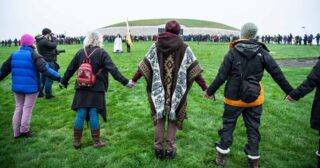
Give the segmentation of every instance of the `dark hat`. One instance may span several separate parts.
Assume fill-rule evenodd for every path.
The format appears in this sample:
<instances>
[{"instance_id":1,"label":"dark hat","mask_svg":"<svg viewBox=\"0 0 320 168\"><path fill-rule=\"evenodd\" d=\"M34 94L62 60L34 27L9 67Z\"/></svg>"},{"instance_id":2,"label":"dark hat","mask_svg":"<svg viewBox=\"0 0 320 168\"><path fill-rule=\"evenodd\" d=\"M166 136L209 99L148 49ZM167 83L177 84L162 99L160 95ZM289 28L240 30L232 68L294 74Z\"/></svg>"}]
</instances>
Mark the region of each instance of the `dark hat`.
<instances>
[{"instance_id":1,"label":"dark hat","mask_svg":"<svg viewBox=\"0 0 320 168\"><path fill-rule=\"evenodd\" d=\"M165 26L165 31L168 32L178 35L180 34L180 29L181 29L180 25L177 21L173 20L168 22L167 22Z\"/></svg>"},{"instance_id":2,"label":"dark hat","mask_svg":"<svg viewBox=\"0 0 320 168\"><path fill-rule=\"evenodd\" d=\"M42 31L42 35L46 35L51 33L52 31L48 28L44 28Z\"/></svg>"}]
</instances>

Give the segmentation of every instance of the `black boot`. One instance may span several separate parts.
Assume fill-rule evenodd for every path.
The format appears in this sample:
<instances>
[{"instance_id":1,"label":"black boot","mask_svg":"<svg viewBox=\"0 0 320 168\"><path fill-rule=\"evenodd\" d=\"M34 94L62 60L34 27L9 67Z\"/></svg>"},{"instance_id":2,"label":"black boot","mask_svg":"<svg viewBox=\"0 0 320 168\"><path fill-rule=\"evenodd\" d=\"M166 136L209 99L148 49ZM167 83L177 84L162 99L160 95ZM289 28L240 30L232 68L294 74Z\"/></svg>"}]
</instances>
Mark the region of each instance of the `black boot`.
<instances>
[{"instance_id":1,"label":"black boot","mask_svg":"<svg viewBox=\"0 0 320 168\"><path fill-rule=\"evenodd\" d=\"M176 155L176 149L171 150L173 151L167 151L166 153L166 157L169 159L174 159Z\"/></svg>"},{"instance_id":2,"label":"black boot","mask_svg":"<svg viewBox=\"0 0 320 168\"><path fill-rule=\"evenodd\" d=\"M159 149L155 149L155 157L160 160L163 160L164 158L164 151Z\"/></svg>"},{"instance_id":3,"label":"black boot","mask_svg":"<svg viewBox=\"0 0 320 168\"><path fill-rule=\"evenodd\" d=\"M28 131L29 132L22 133L19 135L19 139L20 137L23 138L28 138L33 136L36 134L34 132Z\"/></svg>"},{"instance_id":4,"label":"black boot","mask_svg":"<svg viewBox=\"0 0 320 168\"><path fill-rule=\"evenodd\" d=\"M249 168L259 168L259 159L252 159L248 158L249 166Z\"/></svg>"}]
</instances>

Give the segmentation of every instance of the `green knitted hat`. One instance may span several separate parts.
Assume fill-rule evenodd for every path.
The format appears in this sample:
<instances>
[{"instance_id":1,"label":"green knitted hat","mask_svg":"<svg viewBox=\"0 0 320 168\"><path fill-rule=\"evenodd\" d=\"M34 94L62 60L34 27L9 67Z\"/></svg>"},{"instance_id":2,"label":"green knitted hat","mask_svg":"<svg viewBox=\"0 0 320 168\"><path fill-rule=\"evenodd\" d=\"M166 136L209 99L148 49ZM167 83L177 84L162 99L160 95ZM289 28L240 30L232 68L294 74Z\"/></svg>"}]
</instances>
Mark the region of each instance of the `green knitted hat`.
<instances>
[{"instance_id":1,"label":"green knitted hat","mask_svg":"<svg viewBox=\"0 0 320 168\"><path fill-rule=\"evenodd\" d=\"M258 30L257 26L253 23L247 23L243 25L240 32L241 34L241 38L244 39L252 39L256 37Z\"/></svg>"}]
</instances>

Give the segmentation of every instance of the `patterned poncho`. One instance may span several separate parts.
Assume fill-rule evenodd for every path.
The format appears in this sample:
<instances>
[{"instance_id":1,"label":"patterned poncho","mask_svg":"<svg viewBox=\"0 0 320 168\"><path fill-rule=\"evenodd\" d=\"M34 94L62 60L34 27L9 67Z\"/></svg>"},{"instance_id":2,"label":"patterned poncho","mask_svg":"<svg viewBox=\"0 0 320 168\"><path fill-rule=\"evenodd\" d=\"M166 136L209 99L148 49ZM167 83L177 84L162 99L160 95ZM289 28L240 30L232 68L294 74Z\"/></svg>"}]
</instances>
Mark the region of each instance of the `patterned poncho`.
<instances>
[{"instance_id":1,"label":"patterned poncho","mask_svg":"<svg viewBox=\"0 0 320 168\"><path fill-rule=\"evenodd\" d=\"M147 82L147 89L148 97L151 107L151 113L155 125L158 120L163 118L167 115L170 120L175 121L176 125L181 130L183 121L186 117L186 101L188 92L191 87L194 80L202 71L202 69L191 49L177 36L172 36L174 37L161 38L151 47L144 58L139 65L139 70L141 71Z\"/></svg>"}]
</instances>

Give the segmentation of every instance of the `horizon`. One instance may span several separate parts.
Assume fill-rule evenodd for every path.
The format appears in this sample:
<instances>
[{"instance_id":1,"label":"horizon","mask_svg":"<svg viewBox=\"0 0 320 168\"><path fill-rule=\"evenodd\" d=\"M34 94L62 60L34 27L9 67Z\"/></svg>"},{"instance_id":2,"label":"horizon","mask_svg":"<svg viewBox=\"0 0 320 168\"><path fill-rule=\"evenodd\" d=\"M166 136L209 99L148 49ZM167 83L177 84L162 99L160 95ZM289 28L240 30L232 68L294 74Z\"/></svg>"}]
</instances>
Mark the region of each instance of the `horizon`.
<instances>
[{"instance_id":1,"label":"horizon","mask_svg":"<svg viewBox=\"0 0 320 168\"><path fill-rule=\"evenodd\" d=\"M33 35L40 34L43 28L48 27L56 34L65 34L70 37L83 36L90 31L110 25L122 22L129 18L129 21L139 20L171 18L190 19L203 20L216 22L240 29L243 24L247 22L254 22L259 28L258 35L287 35L291 33L295 36L298 35L302 36L305 34L315 34L320 33L320 23L317 16L317 6L320 6L320 1L314 0L284 0L279 2L275 0L265 1L264 2L252 0L244 0L240 2L233 0L229 0L221 2L215 2L208 0L198 0L197 3L184 3L166 0L163 1L157 5L158 9L172 8L177 6L173 12L154 12L154 8L143 8L143 4L149 4L151 1L143 0L139 0L141 3L129 1L115 1L111 3L100 0L93 0L89 2L92 4L98 4L88 8L88 3L85 1L78 1L72 0L68 1L58 0L52 2L48 0L31 0L27 1L19 0L13 0L9 1L4 1L0 2L0 17L3 23L0 29L0 40L4 40L18 38L23 34L29 33ZM120 6L120 8L114 8L114 6Z\"/></svg>"}]
</instances>

